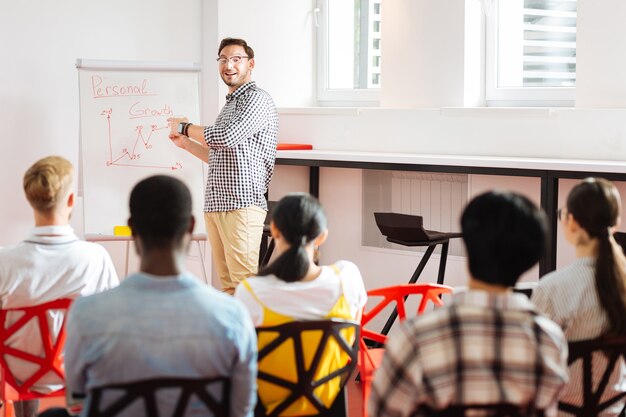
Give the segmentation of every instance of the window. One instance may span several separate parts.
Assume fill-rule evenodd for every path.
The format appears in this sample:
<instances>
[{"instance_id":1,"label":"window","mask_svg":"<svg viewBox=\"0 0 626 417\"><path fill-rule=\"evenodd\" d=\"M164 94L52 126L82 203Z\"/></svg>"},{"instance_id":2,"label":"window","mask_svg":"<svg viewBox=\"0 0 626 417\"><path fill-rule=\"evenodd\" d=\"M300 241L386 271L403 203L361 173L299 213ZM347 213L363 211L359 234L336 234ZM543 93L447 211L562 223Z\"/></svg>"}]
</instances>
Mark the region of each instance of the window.
<instances>
[{"instance_id":1,"label":"window","mask_svg":"<svg viewBox=\"0 0 626 417\"><path fill-rule=\"evenodd\" d=\"M487 100L489 104L502 105L518 104L529 105L573 105L576 76L576 0L495 0L487 12L488 31L487 38Z\"/></svg>"},{"instance_id":2,"label":"window","mask_svg":"<svg viewBox=\"0 0 626 417\"><path fill-rule=\"evenodd\" d=\"M381 0L318 0L315 11L318 49L317 56L318 66L317 70L318 100L323 105L373 105L377 103L381 79L380 57L381 53Z\"/></svg>"}]
</instances>

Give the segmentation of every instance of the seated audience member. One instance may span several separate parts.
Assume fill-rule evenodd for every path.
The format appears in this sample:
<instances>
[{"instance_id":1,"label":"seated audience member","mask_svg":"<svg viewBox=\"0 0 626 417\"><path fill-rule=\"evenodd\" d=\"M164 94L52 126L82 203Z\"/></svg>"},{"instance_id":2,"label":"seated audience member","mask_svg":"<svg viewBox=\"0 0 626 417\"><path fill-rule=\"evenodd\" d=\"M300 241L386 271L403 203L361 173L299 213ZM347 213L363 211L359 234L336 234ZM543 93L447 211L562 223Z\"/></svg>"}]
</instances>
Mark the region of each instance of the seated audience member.
<instances>
[{"instance_id":1,"label":"seated audience member","mask_svg":"<svg viewBox=\"0 0 626 417\"><path fill-rule=\"evenodd\" d=\"M89 409L90 389L112 384L167 377L204 378L225 376L231 378L230 417L252 416L256 397L256 338L254 328L245 309L239 301L204 284L184 269L185 258L195 223L190 192L182 182L170 176L152 176L138 183L131 192L129 224L140 260L140 272L129 276L116 288L103 293L78 299L71 308L68 319L66 350L66 371L67 389L72 396L87 395L83 412ZM177 394L176 390L164 390L156 395L161 415L171 415ZM205 406L197 401L191 401L184 415L208 415ZM136 408L131 407L117 416L143 416L143 404L137 401Z\"/></svg>"},{"instance_id":2,"label":"seated audience member","mask_svg":"<svg viewBox=\"0 0 626 417\"><path fill-rule=\"evenodd\" d=\"M34 212L35 227L30 236L17 245L0 249L0 309L32 306L63 298L69 298L96 293L116 286L119 282L110 258L105 249L99 245L79 240L69 223L75 200L72 177L73 168L70 162L60 156L51 156L39 160L26 171L23 180L23 186L26 197ZM12 347L40 357L43 353L43 349L35 323L31 323L15 334L7 343ZM25 381L38 369L37 365L17 360L8 354L5 358L16 380ZM56 375L50 374L33 387L35 391L46 392L60 389L63 383ZM15 402L17 416L36 415L38 403L34 401ZM57 316L54 321L51 313L51 328L58 333L60 324ZM7 324L13 323L19 317L9 314Z\"/></svg>"},{"instance_id":3,"label":"seated audience member","mask_svg":"<svg viewBox=\"0 0 626 417\"><path fill-rule=\"evenodd\" d=\"M247 308L255 326L273 326L299 320L319 320L329 318L338 318L350 320L359 319L367 297L359 270L352 262L339 261L329 266L318 266L314 261L314 251L327 239L326 219L318 200L306 193L294 193L286 196L277 203L271 214L271 231L276 247L277 258L269 265L259 272L259 276L246 279L236 288L235 297L241 300ZM269 356L258 369L271 373L283 372L288 376L291 368L286 366L284 357L279 358ZM284 396L284 392L279 392L259 382L259 396L268 410ZM332 380L323 390L315 391L329 405L338 393L338 380ZM341 355L331 356L322 368L337 369L342 365ZM300 412L311 411L303 400ZM259 350L266 343L259 339ZM298 408L296 404L290 410Z\"/></svg>"},{"instance_id":4,"label":"seated audience member","mask_svg":"<svg viewBox=\"0 0 626 417\"><path fill-rule=\"evenodd\" d=\"M525 197L510 192L488 192L473 199L465 209L461 219L463 238L467 253L469 272L468 292L456 293L449 305L405 322L388 341L382 365L376 372L369 404L370 416L422 416L454 406L507 403L520 408L530 416L537 410L544 410L548 416L555 414L558 395L567 380L567 343L559 326L538 314L526 296L510 291L520 276L537 262L545 250L547 222L544 215ZM474 411L477 417L487 414Z\"/></svg>"},{"instance_id":5,"label":"seated audience member","mask_svg":"<svg viewBox=\"0 0 626 417\"><path fill-rule=\"evenodd\" d=\"M356 319L365 303L367 297L359 270L353 263L346 261L339 261L329 266L318 266L314 261L314 252L327 239L326 219L322 208L317 199L305 193L292 193L280 200L271 213L271 233L275 243L277 258L269 265L259 272L259 276L246 279L236 289L235 296L242 301L247 308L255 326L267 326L276 325L296 320L316 320L333 317L347 319Z\"/></svg>"},{"instance_id":6,"label":"seated audience member","mask_svg":"<svg viewBox=\"0 0 626 417\"><path fill-rule=\"evenodd\" d=\"M609 181L599 178L589 178L574 187L568 196L565 208L558 211L564 235L568 242L575 247L576 260L565 268L548 274L540 280L537 288L533 291L532 300L539 309L563 328L566 338L570 341L592 339L606 335L611 336L626 335L626 258L612 235L620 220L620 196L615 186ZM582 404L582 370L579 362L570 366L570 382L561 393L561 399L568 403ZM610 397L626 389L626 378L624 364L622 360L613 373L605 394ZM600 378L607 364L605 356L600 354L594 358L594 375ZM619 402L602 416L618 416L624 404ZM559 416L570 416L567 412L559 411Z\"/></svg>"}]
</instances>

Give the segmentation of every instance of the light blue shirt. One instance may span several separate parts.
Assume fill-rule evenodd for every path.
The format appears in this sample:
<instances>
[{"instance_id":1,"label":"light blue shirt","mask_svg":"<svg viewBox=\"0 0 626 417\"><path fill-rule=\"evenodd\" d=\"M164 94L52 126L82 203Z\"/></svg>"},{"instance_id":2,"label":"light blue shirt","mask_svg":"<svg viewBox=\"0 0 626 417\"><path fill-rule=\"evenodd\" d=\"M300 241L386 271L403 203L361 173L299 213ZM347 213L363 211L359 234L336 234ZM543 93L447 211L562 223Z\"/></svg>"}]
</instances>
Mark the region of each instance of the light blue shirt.
<instances>
[{"instance_id":1,"label":"light blue shirt","mask_svg":"<svg viewBox=\"0 0 626 417\"><path fill-rule=\"evenodd\" d=\"M141 273L129 276L119 287L102 293L76 300L70 311L68 320L65 363L67 388L70 393L87 393L92 388L111 384L160 377L178 377L201 378L223 376L231 377L231 394L230 417L252 417L256 398L256 369L257 354L255 330L247 312L239 301L199 282L196 278L188 274L171 277L156 277ZM170 402L167 398L168 392L159 395L159 401ZM191 405L186 415L194 415ZM88 399L83 410L88 411ZM135 414L129 409L129 415Z\"/></svg>"}]
</instances>

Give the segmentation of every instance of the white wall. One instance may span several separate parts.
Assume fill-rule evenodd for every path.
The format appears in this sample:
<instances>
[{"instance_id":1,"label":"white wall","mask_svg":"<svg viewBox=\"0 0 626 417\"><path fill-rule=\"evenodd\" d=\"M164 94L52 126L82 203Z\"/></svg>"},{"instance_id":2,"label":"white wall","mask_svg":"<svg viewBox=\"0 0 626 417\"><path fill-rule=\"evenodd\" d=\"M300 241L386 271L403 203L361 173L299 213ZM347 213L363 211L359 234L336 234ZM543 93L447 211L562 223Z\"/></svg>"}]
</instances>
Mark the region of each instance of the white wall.
<instances>
[{"instance_id":1,"label":"white wall","mask_svg":"<svg viewBox=\"0 0 626 417\"><path fill-rule=\"evenodd\" d=\"M311 143L316 149L403 152L430 154L561 158L614 160L621 161L626 160L626 109L554 109L466 108L418 109L364 108L351 111L339 110L333 114L322 113L315 110L287 110L280 115L279 141Z\"/></svg>"},{"instance_id":2,"label":"white wall","mask_svg":"<svg viewBox=\"0 0 626 417\"><path fill-rule=\"evenodd\" d=\"M0 187L4 197L0 209L0 217L3 221L0 245L7 245L25 239L33 223L31 211L23 196L21 185L23 173L36 159L52 154L62 155L78 167L79 153L78 79L75 64L77 58L133 60L199 62L201 58L202 0L183 0L176 2L161 0L110 1L100 2L73 0L54 2L31 0L15 2L2 0L0 18L0 123L4 127L0 150L3 162L0 168ZM118 272L123 271L124 245L106 245L113 253ZM82 214L80 200L72 222L78 232L82 232ZM175 21L182 17L186 18L184 25Z\"/></svg>"},{"instance_id":3,"label":"white wall","mask_svg":"<svg viewBox=\"0 0 626 417\"><path fill-rule=\"evenodd\" d=\"M626 106L626 79L624 75L626 71L626 28L624 21L626 14L626 2L619 0L605 0L599 8L597 2L590 0L577 0L577 70L576 93L576 107L608 107L613 108Z\"/></svg>"},{"instance_id":4,"label":"white wall","mask_svg":"<svg viewBox=\"0 0 626 417\"><path fill-rule=\"evenodd\" d=\"M253 75L259 86L271 94L277 106L281 107L292 106L308 106L314 104L315 81L314 62L313 0L275 0L267 1L245 0L219 0L219 38L228 37L244 38L254 48L256 65ZM227 93L224 87L222 96Z\"/></svg>"},{"instance_id":5,"label":"white wall","mask_svg":"<svg viewBox=\"0 0 626 417\"><path fill-rule=\"evenodd\" d=\"M464 10L464 0L447 0L443 1L421 0L395 0L391 2L383 2L381 6L382 19L381 58L381 107L419 107L464 106ZM445 49L441 48L442 44L446 45Z\"/></svg>"}]
</instances>

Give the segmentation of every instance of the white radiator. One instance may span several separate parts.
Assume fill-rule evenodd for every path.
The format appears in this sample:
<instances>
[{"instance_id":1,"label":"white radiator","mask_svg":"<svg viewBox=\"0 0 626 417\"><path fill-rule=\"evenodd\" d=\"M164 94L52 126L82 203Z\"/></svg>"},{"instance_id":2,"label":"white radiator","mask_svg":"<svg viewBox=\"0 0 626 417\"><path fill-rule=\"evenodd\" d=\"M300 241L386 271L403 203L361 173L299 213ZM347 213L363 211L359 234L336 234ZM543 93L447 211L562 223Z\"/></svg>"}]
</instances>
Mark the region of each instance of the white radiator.
<instances>
[{"instance_id":1,"label":"white radiator","mask_svg":"<svg viewBox=\"0 0 626 417\"><path fill-rule=\"evenodd\" d=\"M373 171L363 170L363 245L407 250L408 248L387 242L381 234L374 221L373 213L379 211L418 215L423 216L425 229L446 232L455 232L460 230L459 219L468 199L468 174L448 174L392 171ZM450 244L449 255L462 255L462 245L460 239L453 239ZM425 247L415 249L424 251Z\"/></svg>"}]
</instances>

